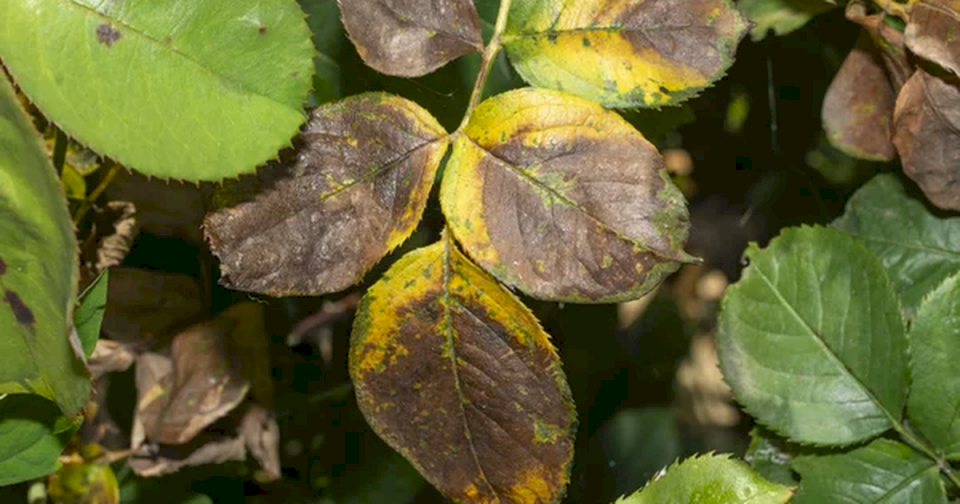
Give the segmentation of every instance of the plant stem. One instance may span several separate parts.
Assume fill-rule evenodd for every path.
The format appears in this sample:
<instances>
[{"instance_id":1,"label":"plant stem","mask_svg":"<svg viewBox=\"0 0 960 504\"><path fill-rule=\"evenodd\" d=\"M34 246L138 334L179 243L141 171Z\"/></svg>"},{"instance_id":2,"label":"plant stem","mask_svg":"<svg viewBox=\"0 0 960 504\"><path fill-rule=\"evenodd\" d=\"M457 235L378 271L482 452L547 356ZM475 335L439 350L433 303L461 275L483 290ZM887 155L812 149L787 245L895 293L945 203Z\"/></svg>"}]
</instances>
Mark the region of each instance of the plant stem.
<instances>
[{"instance_id":1,"label":"plant stem","mask_svg":"<svg viewBox=\"0 0 960 504\"><path fill-rule=\"evenodd\" d=\"M512 0L501 0L498 12L493 35L484 50L481 63L480 70L478 74L465 112L461 123L455 132L461 132L468 123L473 111L482 97L484 87L490 71L502 46L500 40L502 34L505 29Z\"/></svg>"},{"instance_id":2,"label":"plant stem","mask_svg":"<svg viewBox=\"0 0 960 504\"><path fill-rule=\"evenodd\" d=\"M52 160L55 170L58 175L61 175L65 159L67 147L67 139L64 132L60 128L55 128L55 142Z\"/></svg>"},{"instance_id":3,"label":"plant stem","mask_svg":"<svg viewBox=\"0 0 960 504\"><path fill-rule=\"evenodd\" d=\"M89 211L93 204L106 189L112 181L119 171L119 165L109 160L105 160L103 166L108 168L107 174L101 180L96 188L91 192L78 209L73 218L74 226L78 225L88 211Z\"/></svg>"},{"instance_id":4,"label":"plant stem","mask_svg":"<svg viewBox=\"0 0 960 504\"><path fill-rule=\"evenodd\" d=\"M960 478L953 469L948 461L943 457L936 453L934 449L929 446L921 439L917 436L905 425L899 422L894 422L894 428L900 435L906 443L932 460L936 463L941 473L953 484L956 489L960 489Z\"/></svg>"}]
</instances>

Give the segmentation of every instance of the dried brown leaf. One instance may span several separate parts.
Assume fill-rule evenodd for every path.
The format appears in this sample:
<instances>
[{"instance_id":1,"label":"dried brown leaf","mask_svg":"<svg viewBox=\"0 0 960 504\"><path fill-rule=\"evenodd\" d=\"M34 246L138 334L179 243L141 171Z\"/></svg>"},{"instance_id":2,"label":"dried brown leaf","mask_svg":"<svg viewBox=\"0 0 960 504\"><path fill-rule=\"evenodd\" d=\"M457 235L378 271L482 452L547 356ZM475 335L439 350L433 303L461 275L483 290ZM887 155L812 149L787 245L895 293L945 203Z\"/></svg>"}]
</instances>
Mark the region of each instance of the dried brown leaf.
<instances>
[{"instance_id":1,"label":"dried brown leaf","mask_svg":"<svg viewBox=\"0 0 960 504\"><path fill-rule=\"evenodd\" d=\"M257 404L252 403L245 412L242 418L240 426L240 435L243 439L248 450L260 464L269 477L273 480L280 478L279 443L279 429L275 416L272 411Z\"/></svg>"},{"instance_id":2,"label":"dried brown leaf","mask_svg":"<svg viewBox=\"0 0 960 504\"><path fill-rule=\"evenodd\" d=\"M904 33L907 47L916 54L949 70L956 76L960 76L960 21L960 0L918 0L910 7L910 18Z\"/></svg>"},{"instance_id":3,"label":"dried brown leaf","mask_svg":"<svg viewBox=\"0 0 960 504\"><path fill-rule=\"evenodd\" d=\"M177 326L194 320L206 313L204 297L197 281L192 276L124 267L117 267L110 270L107 302L102 327L103 333L109 338L126 343L143 345L166 336Z\"/></svg>"},{"instance_id":4,"label":"dried brown leaf","mask_svg":"<svg viewBox=\"0 0 960 504\"><path fill-rule=\"evenodd\" d=\"M895 90L899 89L913 73L913 67L908 59L904 38L904 34L884 21L885 13L870 14L867 5L861 1L855 0L849 3L846 9L845 14L848 19L860 25L870 34L875 46L879 49L887 70L889 79Z\"/></svg>"}]
</instances>

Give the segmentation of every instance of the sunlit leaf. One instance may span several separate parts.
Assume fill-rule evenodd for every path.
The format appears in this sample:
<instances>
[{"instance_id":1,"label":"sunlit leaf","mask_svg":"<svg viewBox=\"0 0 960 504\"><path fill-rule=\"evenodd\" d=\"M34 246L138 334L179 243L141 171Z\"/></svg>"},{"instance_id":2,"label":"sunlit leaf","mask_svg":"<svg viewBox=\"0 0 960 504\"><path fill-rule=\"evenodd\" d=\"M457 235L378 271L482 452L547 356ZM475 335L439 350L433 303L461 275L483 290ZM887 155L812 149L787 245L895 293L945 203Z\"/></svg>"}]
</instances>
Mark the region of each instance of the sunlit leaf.
<instances>
[{"instance_id":1,"label":"sunlit leaf","mask_svg":"<svg viewBox=\"0 0 960 504\"><path fill-rule=\"evenodd\" d=\"M864 447L839 455L798 457L792 464L801 476L801 488L793 502L799 504L872 504L876 503L929 504L946 503L945 491L935 462L917 453L909 447L898 442L885 439L879 439Z\"/></svg>"},{"instance_id":2,"label":"sunlit leaf","mask_svg":"<svg viewBox=\"0 0 960 504\"><path fill-rule=\"evenodd\" d=\"M0 401L0 487L47 475L57 470L60 466L58 459L67 442L79 426L79 422L74 422L62 417L56 405L38 395L6 395Z\"/></svg>"},{"instance_id":3,"label":"sunlit leaf","mask_svg":"<svg viewBox=\"0 0 960 504\"><path fill-rule=\"evenodd\" d=\"M219 197L224 207L206 216L204 228L212 250L220 259L224 283L232 288L275 295L313 295L338 291L356 283L388 252L398 246L413 232L423 212L439 163L447 149L447 133L425 109L408 100L388 94L371 93L354 96L315 109L301 136L301 145L294 161L261 169L257 177L249 177L225 186Z\"/></svg>"},{"instance_id":4,"label":"sunlit leaf","mask_svg":"<svg viewBox=\"0 0 960 504\"><path fill-rule=\"evenodd\" d=\"M922 201L922 197L909 194L897 175L884 174L875 177L856 192L847 204L844 214L832 224L838 228L854 236L881 258L904 306L912 310L919 305L922 298L950 275L960 270L960 216L932 212Z\"/></svg>"},{"instance_id":5,"label":"sunlit leaf","mask_svg":"<svg viewBox=\"0 0 960 504\"><path fill-rule=\"evenodd\" d=\"M953 72L954 76L960 76L960 39L956 36L960 28L960 3L956 0L916 0L910 3L909 12L909 20L904 31L906 46L918 56L933 62Z\"/></svg>"},{"instance_id":6,"label":"sunlit leaf","mask_svg":"<svg viewBox=\"0 0 960 504\"><path fill-rule=\"evenodd\" d=\"M366 64L383 74L407 77L421 76L431 72L460 56L483 49L478 13L471 0L394 1L390 0L338 0L342 13L344 25L359 54Z\"/></svg>"},{"instance_id":7,"label":"sunlit leaf","mask_svg":"<svg viewBox=\"0 0 960 504\"><path fill-rule=\"evenodd\" d=\"M48 492L53 504L118 504L120 500L119 487L115 474L109 465L85 463L65 465L55 474L51 477L48 486Z\"/></svg>"},{"instance_id":8,"label":"sunlit leaf","mask_svg":"<svg viewBox=\"0 0 960 504\"><path fill-rule=\"evenodd\" d=\"M609 302L636 298L652 289L683 262L693 260L683 250L689 226L686 202L663 168L663 160L654 146L618 115L584 99L556 91L528 88L503 93L482 103L475 110L464 132L457 140L445 172L439 197L452 232L473 260L502 281L536 298L582 302Z\"/></svg>"},{"instance_id":9,"label":"sunlit leaf","mask_svg":"<svg viewBox=\"0 0 960 504\"><path fill-rule=\"evenodd\" d=\"M313 50L303 14L294 0L131 0L122 2L43 0L7 3L0 18L0 54L7 69L27 96L66 133L100 153L150 175L188 180L214 180L250 172L288 143L304 119L302 105L311 83Z\"/></svg>"},{"instance_id":10,"label":"sunlit leaf","mask_svg":"<svg viewBox=\"0 0 960 504\"><path fill-rule=\"evenodd\" d=\"M960 379L956 372L956 364L960 358L960 276L955 274L926 296L909 330L911 385L907 413L915 428L951 459L960 459L960 420L956 413L960 408Z\"/></svg>"},{"instance_id":11,"label":"sunlit leaf","mask_svg":"<svg viewBox=\"0 0 960 504\"><path fill-rule=\"evenodd\" d=\"M40 138L6 78L0 75L0 297L0 393L38 394L56 402L67 417L76 414L86 401L91 388L88 373L68 341L77 292L78 270L78 252L62 186L43 149ZM0 20L1 27L8 17L5 13ZM0 27L0 41L5 35L5 29Z\"/></svg>"},{"instance_id":12,"label":"sunlit leaf","mask_svg":"<svg viewBox=\"0 0 960 504\"><path fill-rule=\"evenodd\" d=\"M815 16L836 7L836 2L825 0L742 0L737 4L744 14L754 25L750 32L751 38L755 41L763 40L771 29L778 36L790 33L802 27Z\"/></svg>"},{"instance_id":13,"label":"sunlit leaf","mask_svg":"<svg viewBox=\"0 0 960 504\"><path fill-rule=\"evenodd\" d=\"M733 61L734 54L749 25L730 0L634 0L612 3L599 0L515 0L511 5L507 27L502 39L516 69L526 81L536 86L562 90L599 102L605 106L628 107L654 107L677 104L696 95L722 77Z\"/></svg>"},{"instance_id":14,"label":"sunlit leaf","mask_svg":"<svg viewBox=\"0 0 960 504\"><path fill-rule=\"evenodd\" d=\"M721 368L738 401L764 425L796 442L824 445L843 445L865 440L888 429L901 418L907 391L906 341L900 307L880 259L848 235L831 228L788 228L764 250L751 243L744 256L749 263L740 281L729 288L722 301L717 342Z\"/></svg>"},{"instance_id":15,"label":"sunlit leaf","mask_svg":"<svg viewBox=\"0 0 960 504\"><path fill-rule=\"evenodd\" d=\"M931 75L919 68L902 88L898 96L894 116L894 134L893 141L901 158L904 172L917 183L931 202L940 208L947 210L960 210L960 86Z\"/></svg>"},{"instance_id":16,"label":"sunlit leaf","mask_svg":"<svg viewBox=\"0 0 960 504\"><path fill-rule=\"evenodd\" d=\"M550 503L559 501L568 482L576 420L569 390L556 351L530 311L499 284L460 253L449 238L403 256L363 297L351 338L350 369L361 410L376 433L412 463L424 477L449 498L459 502Z\"/></svg>"},{"instance_id":17,"label":"sunlit leaf","mask_svg":"<svg viewBox=\"0 0 960 504\"><path fill-rule=\"evenodd\" d=\"M785 504L793 495L792 488L769 482L762 478L747 465L726 455L703 455L685 460L672 465L650 483L632 495L619 498L614 504L650 504L673 503L706 504Z\"/></svg>"},{"instance_id":18,"label":"sunlit leaf","mask_svg":"<svg viewBox=\"0 0 960 504\"><path fill-rule=\"evenodd\" d=\"M91 356L97 344L103 319L107 301L109 270L104 270L84 292L80 294L78 301L79 305L74 314L74 324L85 353L87 357Z\"/></svg>"}]
</instances>

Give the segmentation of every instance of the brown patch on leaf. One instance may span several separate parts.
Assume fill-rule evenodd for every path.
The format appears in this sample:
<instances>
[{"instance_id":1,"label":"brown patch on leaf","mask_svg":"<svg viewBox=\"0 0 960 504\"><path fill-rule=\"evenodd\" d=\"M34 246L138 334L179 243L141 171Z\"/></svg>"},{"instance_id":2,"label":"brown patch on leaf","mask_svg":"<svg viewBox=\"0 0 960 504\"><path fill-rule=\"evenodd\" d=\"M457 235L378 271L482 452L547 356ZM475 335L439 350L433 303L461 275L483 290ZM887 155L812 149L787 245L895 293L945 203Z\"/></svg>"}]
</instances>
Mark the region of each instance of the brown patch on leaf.
<instances>
[{"instance_id":1,"label":"brown patch on leaf","mask_svg":"<svg viewBox=\"0 0 960 504\"><path fill-rule=\"evenodd\" d=\"M931 202L940 208L947 210L960 210L960 88L956 80L947 81L929 74L920 68L901 90L897 100L894 118L894 134L893 141L900 155L904 172L917 183Z\"/></svg>"},{"instance_id":2,"label":"brown patch on leaf","mask_svg":"<svg viewBox=\"0 0 960 504\"><path fill-rule=\"evenodd\" d=\"M910 19L904 32L906 45L917 55L927 60L935 63L952 72L955 77L960 76L960 4L954 0L919 0L910 7Z\"/></svg>"},{"instance_id":3,"label":"brown patch on leaf","mask_svg":"<svg viewBox=\"0 0 960 504\"><path fill-rule=\"evenodd\" d=\"M0 258L0 275L1 275L5 274L7 269L6 264L3 260L4 259Z\"/></svg>"},{"instance_id":4,"label":"brown patch on leaf","mask_svg":"<svg viewBox=\"0 0 960 504\"><path fill-rule=\"evenodd\" d=\"M912 74L913 68L908 59L903 33L884 21L885 13L870 14L866 4L858 0L854 0L848 4L845 12L846 18L860 25L867 31L874 43L874 47L879 50L885 64L889 79L895 91L899 90L900 88Z\"/></svg>"},{"instance_id":5,"label":"brown patch on leaf","mask_svg":"<svg viewBox=\"0 0 960 504\"><path fill-rule=\"evenodd\" d=\"M32 311L26 305L18 294L15 291L4 289L4 301L10 306L15 318L19 324L27 326L32 330L35 322L35 317Z\"/></svg>"},{"instance_id":6,"label":"brown patch on leaf","mask_svg":"<svg viewBox=\"0 0 960 504\"><path fill-rule=\"evenodd\" d=\"M108 23L103 23L98 25L96 31L96 35L98 42L109 47L111 47L115 43L122 38L122 34L120 31L116 30Z\"/></svg>"},{"instance_id":7,"label":"brown patch on leaf","mask_svg":"<svg viewBox=\"0 0 960 504\"><path fill-rule=\"evenodd\" d=\"M471 0L435 0L427 2L420 0L370 0L366 1L338 0L342 14L344 26L359 54L367 65L384 74L406 77L417 77L431 72L460 56L483 50L479 15Z\"/></svg>"}]
</instances>

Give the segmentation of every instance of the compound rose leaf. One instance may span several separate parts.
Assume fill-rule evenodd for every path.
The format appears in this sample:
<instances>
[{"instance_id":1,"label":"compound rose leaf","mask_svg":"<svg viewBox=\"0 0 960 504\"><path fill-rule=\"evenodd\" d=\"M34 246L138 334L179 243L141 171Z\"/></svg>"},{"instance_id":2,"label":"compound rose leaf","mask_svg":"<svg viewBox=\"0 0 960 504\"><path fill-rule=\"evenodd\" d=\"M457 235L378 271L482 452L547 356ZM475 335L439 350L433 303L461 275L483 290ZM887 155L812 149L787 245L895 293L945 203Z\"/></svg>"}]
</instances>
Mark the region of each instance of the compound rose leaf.
<instances>
[{"instance_id":1,"label":"compound rose leaf","mask_svg":"<svg viewBox=\"0 0 960 504\"><path fill-rule=\"evenodd\" d=\"M299 139L300 146L294 160L261 169L257 176L226 184L216 197L215 205L221 207L205 217L205 232L212 251L220 258L224 284L232 288L273 295L316 295L338 291L357 283L373 265L412 234L423 212L438 166L448 146L447 133L427 111L410 100L382 93L367 93L315 108Z\"/></svg>"},{"instance_id":2,"label":"compound rose leaf","mask_svg":"<svg viewBox=\"0 0 960 504\"><path fill-rule=\"evenodd\" d=\"M451 500L467 503L554 503L560 500L568 483L576 420L570 393L558 355L534 316L519 300L458 251L452 240L445 237L441 242L406 254L369 290L360 305L351 340L350 370L361 410L376 433L411 462L423 476Z\"/></svg>"}]
</instances>

